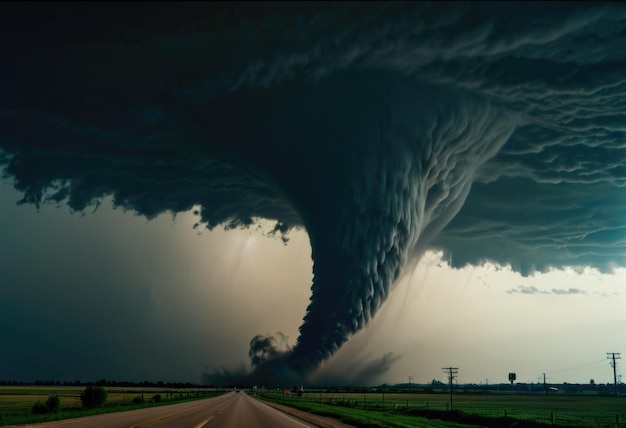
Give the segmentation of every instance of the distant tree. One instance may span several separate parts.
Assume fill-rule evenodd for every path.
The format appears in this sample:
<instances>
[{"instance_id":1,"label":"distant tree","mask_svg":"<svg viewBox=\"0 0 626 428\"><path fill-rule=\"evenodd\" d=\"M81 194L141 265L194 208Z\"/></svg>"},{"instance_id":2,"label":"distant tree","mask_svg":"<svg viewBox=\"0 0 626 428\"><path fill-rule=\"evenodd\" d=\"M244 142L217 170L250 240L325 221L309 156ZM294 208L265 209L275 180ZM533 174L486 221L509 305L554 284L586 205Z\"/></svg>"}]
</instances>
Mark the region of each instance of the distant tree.
<instances>
[{"instance_id":1,"label":"distant tree","mask_svg":"<svg viewBox=\"0 0 626 428\"><path fill-rule=\"evenodd\" d=\"M32 408L32 413L37 414L56 413L60 408L60 400L58 395L54 394L49 396L45 402L41 401L37 401Z\"/></svg>"},{"instance_id":2,"label":"distant tree","mask_svg":"<svg viewBox=\"0 0 626 428\"><path fill-rule=\"evenodd\" d=\"M54 394L49 396L45 403L47 407L48 412L55 413L60 409L60 399L58 395Z\"/></svg>"},{"instance_id":3,"label":"distant tree","mask_svg":"<svg viewBox=\"0 0 626 428\"><path fill-rule=\"evenodd\" d=\"M83 408L90 408L101 407L106 402L107 398L107 393L102 386L87 386L83 392L80 397L82 404Z\"/></svg>"},{"instance_id":4,"label":"distant tree","mask_svg":"<svg viewBox=\"0 0 626 428\"><path fill-rule=\"evenodd\" d=\"M590 379L589 384L591 385L595 385L595 383L594 379Z\"/></svg>"},{"instance_id":5,"label":"distant tree","mask_svg":"<svg viewBox=\"0 0 626 428\"><path fill-rule=\"evenodd\" d=\"M48 409L45 402L41 401L37 401L33 406L32 409L32 413L35 414L43 414L47 413Z\"/></svg>"}]
</instances>

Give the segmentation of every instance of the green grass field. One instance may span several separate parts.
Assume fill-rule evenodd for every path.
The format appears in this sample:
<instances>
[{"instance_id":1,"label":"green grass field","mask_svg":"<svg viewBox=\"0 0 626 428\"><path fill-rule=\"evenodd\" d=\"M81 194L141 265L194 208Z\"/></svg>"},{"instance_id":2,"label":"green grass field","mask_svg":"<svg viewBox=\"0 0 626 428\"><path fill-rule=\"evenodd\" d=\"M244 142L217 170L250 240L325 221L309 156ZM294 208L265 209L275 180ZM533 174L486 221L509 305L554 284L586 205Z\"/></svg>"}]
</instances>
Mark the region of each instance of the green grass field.
<instances>
[{"instance_id":1,"label":"green grass field","mask_svg":"<svg viewBox=\"0 0 626 428\"><path fill-rule=\"evenodd\" d=\"M539 395L472 394L467 393L453 395L453 409L464 415L466 420L470 420L469 415L474 415L478 426L502 426L504 418L543 424L547 426L581 427L613 428L626 426L626 396L576 395L555 394L546 396ZM360 418L371 421L382 420L382 424L373 426L396 427L408 427L435 426L432 419L427 424L417 416L439 418L447 417L450 397L445 394L407 394L305 392L301 398L294 394L283 397L282 392L270 392L262 395L282 403L329 414L335 412L343 418L348 418L346 411L351 411ZM414 415L413 425L406 419L408 415ZM457 421L464 418L458 417Z\"/></svg>"},{"instance_id":2,"label":"green grass field","mask_svg":"<svg viewBox=\"0 0 626 428\"><path fill-rule=\"evenodd\" d=\"M213 388L193 388L177 389L153 387L105 387L107 394L107 402L104 407L90 410L83 410L80 395L86 387L54 386L0 386L0 425L32 423L64 419L117 411L128 410L154 405L163 405L181 401L205 398L222 394L226 390L217 390ZM61 410L57 413L38 415L32 414L32 407L38 401L45 401L52 394L58 395L61 403ZM158 404L149 402L157 394L161 395L161 400ZM143 399L143 403L134 405L133 400L138 397Z\"/></svg>"}]
</instances>

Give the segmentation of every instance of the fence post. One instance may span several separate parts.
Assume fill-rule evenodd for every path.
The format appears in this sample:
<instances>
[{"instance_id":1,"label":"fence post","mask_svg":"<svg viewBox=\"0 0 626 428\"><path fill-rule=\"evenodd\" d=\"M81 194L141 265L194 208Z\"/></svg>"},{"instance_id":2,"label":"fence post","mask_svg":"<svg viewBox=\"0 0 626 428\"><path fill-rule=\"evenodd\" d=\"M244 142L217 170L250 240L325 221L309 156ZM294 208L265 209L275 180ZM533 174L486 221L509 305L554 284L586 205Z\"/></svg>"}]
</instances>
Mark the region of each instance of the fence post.
<instances>
[{"instance_id":1,"label":"fence post","mask_svg":"<svg viewBox=\"0 0 626 428\"><path fill-rule=\"evenodd\" d=\"M551 427L554 427L554 413L550 413L551 417Z\"/></svg>"},{"instance_id":2,"label":"fence post","mask_svg":"<svg viewBox=\"0 0 626 428\"><path fill-rule=\"evenodd\" d=\"M616 421L616 428L619 428L620 423L619 418L619 414L617 414L615 415Z\"/></svg>"}]
</instances>

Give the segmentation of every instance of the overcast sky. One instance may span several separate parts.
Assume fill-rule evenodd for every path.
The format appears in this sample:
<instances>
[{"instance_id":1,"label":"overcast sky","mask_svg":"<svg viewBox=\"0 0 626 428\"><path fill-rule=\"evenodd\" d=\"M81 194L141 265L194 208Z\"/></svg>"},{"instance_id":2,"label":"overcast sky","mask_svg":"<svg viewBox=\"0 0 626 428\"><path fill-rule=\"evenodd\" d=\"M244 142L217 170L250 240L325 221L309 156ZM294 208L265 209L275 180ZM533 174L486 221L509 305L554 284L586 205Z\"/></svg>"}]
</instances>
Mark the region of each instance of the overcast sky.
<instances>
[{"instance_id":1,"label":"overcast sky","mask_svg":"<svg viewBox=\"0 0 626 428\"><path fill-rule=\"evenodd\" d=\"M446 380L441 367L459 367L459 382L506 382L510 371L521 381L536 382L544 372L551 382L612 382L612 371L605 353L624 351L626 260L626 7L616 3L397 4L123 4L3 3L0 96L0 166L5 174L0 189L0 326L5 350L0 354L0 379L222 381L369 384Z\"/></svg>"}]
</instances>

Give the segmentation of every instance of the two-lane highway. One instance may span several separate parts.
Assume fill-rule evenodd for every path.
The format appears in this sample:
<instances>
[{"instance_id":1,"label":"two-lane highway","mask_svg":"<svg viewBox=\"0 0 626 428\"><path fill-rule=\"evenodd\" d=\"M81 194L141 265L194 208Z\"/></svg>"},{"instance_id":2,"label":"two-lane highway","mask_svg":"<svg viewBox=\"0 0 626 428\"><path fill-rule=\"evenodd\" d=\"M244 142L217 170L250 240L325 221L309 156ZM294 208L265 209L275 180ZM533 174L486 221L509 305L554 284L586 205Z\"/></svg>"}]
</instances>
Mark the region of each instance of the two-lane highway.
<instances>
[{"instance_id":1,"label":"two-lane highway","mask_svg":"<svg viewBox=\"0 0 626 428\"><path fill-rule=\"evenodd\" d=\"M222 396L196 401L164 406L66 420L28 426L40 428L144 428L242 428L294 428L317 427L309 423L298 420L267 405L243 393L232 392Z\"/></svg>"}]
</instances>

